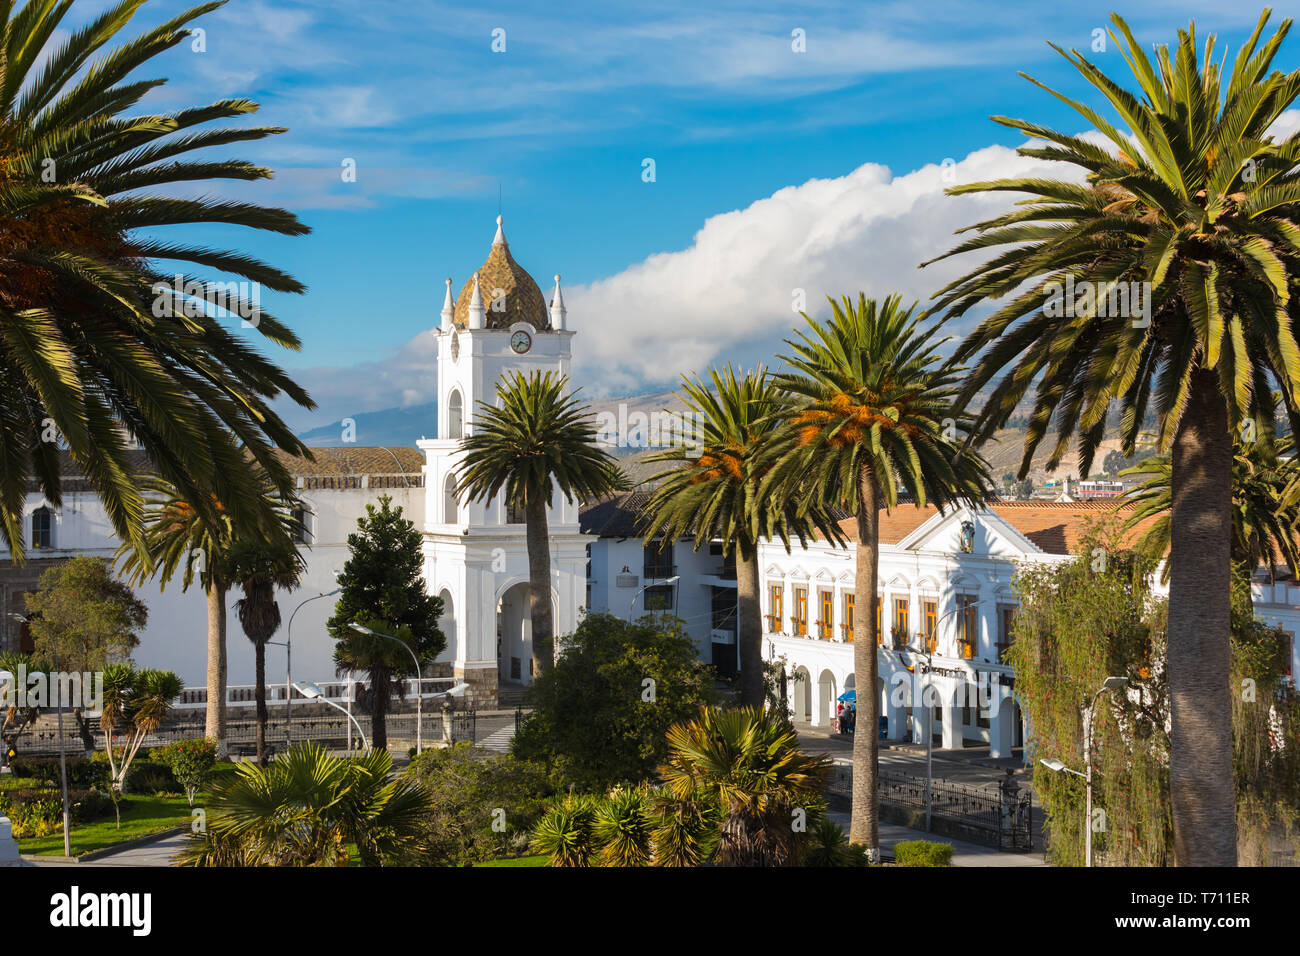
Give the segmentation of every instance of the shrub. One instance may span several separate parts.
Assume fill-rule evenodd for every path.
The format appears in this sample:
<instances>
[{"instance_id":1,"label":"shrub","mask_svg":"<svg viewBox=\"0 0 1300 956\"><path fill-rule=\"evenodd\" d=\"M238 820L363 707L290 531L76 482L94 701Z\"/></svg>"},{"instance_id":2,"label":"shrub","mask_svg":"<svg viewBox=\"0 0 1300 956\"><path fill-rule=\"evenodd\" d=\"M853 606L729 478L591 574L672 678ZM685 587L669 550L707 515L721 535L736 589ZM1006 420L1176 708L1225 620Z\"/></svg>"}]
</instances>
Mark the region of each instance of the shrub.
<instances>
[{"instance_id":1,"label":"shrub","mask_svg":"<svg viewBox=\"0 0 1300 956\"><path fill-rule=\"evenodd\" d=\"M195 796L208 780L216 763L217 749L215 741L207 738L188 738L154 750L150 755L151 759L169 767L175 780L183 789L190 805L194 806Z\"/></svg>"},{"instance_id":2,"label":"shrub","mask_svg":"<svg viewBox=\"0 0 1300 956\"><path fill-rule=\"evenodd\" d=\"M657 767L668 756L667 731L673 724L690 719L716 696L712 669L699 662L697 648L677 619L628 623L608 614L587 614L573 634L563 638L560 655L551 671L538 675L527 696L535 708L514 739L511 751L519 757L545 763L581 791L604 793L616 785L653 780ZM647 685L655 688L653 695L643 697Z\"/></svg>"},{"instance_id":3,"label":"shrub","mask_svg":"<svg viewBox=\"0 0 1300 956\"><path fill-rule=\"evenodd\" d=\"M900 866L917 867L947 867L952 866L953 847L949 844L938 842L917 840L897 843L894 849L896 863Z\"/></svg>"},{"instance_id":4,"label":"shrub","mask_svg":"<svg viewBox=\"0 0 1300 956\"><path fill-rule=\"evenodd\" d=\"M168 766L154 758L155 753L166 748L158 748L153 751L141 749L130 765L123 787L123 793L182 793L183 789ZM108 789L109 767L107 753L98 750L89 760L101 768L102 778L97 778L96 784ZM114 757L120 770L123 753L122 748L115 748Z\"/></svg>"},{"instance_id":5,"label":"shrub","mask_svg":"<svg viewBox=\"0 0 1300 956\"><path fill-rule=\"evenodd\" d=\"M516 855L527 850L527 837L556 790L545 770L539 765L507 755L490 755L466 742L450 748L426 751L413 759L406 771L429 795L430 807L423 829L428 865L461 865Z\"/></svg>"},{"instance_id":6,"label":"shrub","mask_svg":"<svg viewBox=\"0 0 1300 956\"><path fill-rule=\"evenodd\" d=\"M805 866L820 867L848 867L867 866L869 862L865 847L859 844L849 842L842 827L828 818L822 817L812 829L810 845L804 860Z\"/></svg>"},{"instance_id":7,"label":"shrub","mask_svg":"<svg viewBox=\"0 0 1300 956\"><path fill-rule=\"evenodd\" d=\"M70 787L85 788L106 786L108 778L108 770L107 765L80 755L66 757L68 783ZM52 786L61 786L60 757L27 757L15 759L10 765L15 776L35 779Z\"/></svg>"},{"instance_id":8,"label":"shrub","mask_svg":"<svg viewBox=\"0 0 1300 956\"><path fill-rule=\"evenodd\" d=\"M550 866L572 868L590 866L597 849L594 830L599 800L588 795L570 795L553 805L542 818L533 832L531 847L536 852L550 857Z\"/></svg>"},{"instance_id":9,"label":"shrub","mask_svg":"<svg viewBox=\"0 0 1300 956\"><path fill-rule=\"evenodd\" d=\"M0 791L0 815L8 816L13 826L13 835L19 838L43 836L58 831L62 825L62 798L60 790L43 787ZM97 789L70 789L68 794L70 821L76 823L85 823L110 815L113 810L112 799L104 792Z\"/></svg>"}]
</instances>

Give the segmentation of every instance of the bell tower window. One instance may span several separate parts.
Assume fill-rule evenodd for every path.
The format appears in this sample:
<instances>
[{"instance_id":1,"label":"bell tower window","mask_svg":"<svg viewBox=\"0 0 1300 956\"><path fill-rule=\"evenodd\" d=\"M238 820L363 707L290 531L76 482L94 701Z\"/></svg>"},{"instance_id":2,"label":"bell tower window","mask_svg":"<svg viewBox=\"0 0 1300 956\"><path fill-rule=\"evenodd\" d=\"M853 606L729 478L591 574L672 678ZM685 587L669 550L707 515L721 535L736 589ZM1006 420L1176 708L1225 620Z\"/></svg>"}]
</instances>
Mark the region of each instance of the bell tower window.
<instances>
[{"instance_id":1,"label":"bell tower window","mask_svg":"<svg viewBox=\"0 0 1300 956\"><path fill-rule=\"evenodd\" d=\"M448 438L458 440L464 438L463 431L463 400L459 389L453 389L448 399L447 419L448 427Z\"/></svg>"}]
</instances>

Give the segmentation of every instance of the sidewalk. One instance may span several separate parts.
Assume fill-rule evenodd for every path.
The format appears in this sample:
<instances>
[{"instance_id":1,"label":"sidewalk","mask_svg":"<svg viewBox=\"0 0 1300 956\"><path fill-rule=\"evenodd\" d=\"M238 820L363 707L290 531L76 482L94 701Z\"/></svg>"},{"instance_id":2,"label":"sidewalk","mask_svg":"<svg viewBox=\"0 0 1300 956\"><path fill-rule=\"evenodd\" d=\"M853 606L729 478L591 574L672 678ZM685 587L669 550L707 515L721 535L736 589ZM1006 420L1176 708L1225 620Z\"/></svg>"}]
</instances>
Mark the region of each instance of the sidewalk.
<instances>
[{"instance_id":1,"label":"sidewalk","mask_svg":"<svg viewBox=\"0 0 1300 956\"><path fill-rule=\"evenodd\" d=\"M41 867L166 867L172 865L172 857L182 848L188 837L188 833L177 834L143 845L104 855L88 862L69 861L63 858L50 858L33 856L24 858L25 863Z\"/></svg>"}]
</instances>

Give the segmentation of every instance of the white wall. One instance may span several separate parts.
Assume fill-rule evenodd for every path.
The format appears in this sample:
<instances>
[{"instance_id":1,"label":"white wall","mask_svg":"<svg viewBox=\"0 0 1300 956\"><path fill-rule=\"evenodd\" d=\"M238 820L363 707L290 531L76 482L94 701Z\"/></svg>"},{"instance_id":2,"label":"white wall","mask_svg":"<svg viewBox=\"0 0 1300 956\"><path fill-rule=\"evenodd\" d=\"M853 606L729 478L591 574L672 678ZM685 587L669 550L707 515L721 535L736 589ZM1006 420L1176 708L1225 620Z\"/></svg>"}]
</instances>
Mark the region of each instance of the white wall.
<instances>
[{"instance_id":1,"label":"white wall","mask_svg":"<svg viewBox=\"0 0 1300 956\"><path fill-rule=\"evenodd\" d=\"M376 503L381 494L388 494L419 529L424 523L424 488L389 488L381 489L305 490L298 492L312 511L309 545L303 552L307 565L301 588L278 599L284 623L273 640L285 641L291 614L305 598L335 588L334 576L348 558L346 540L368 503ZM206 681L206 599L198 584L183 592L179 576L166 586L150 581L134 589L149 608L149 621L133 656L138 666L174 670L188 686L203 686ZM39 552L40 557L60 559L86 554L111 559L119 545L97 496L89 493L70 493L56 514L54 550ZM334 677L333 646L324 625L333 612L334 599L324 598L305 605L292 621L294 679L322 680ZM227 649L229 685L250 684L255 680L254 650L238 623L234 604L241 596L237 588L228 595ZM285 681L285 647L271 646L267 652L267 679L273 682ZM28 513L45 503L39 495L28 499Z\"/></svg>"}]
</instances>

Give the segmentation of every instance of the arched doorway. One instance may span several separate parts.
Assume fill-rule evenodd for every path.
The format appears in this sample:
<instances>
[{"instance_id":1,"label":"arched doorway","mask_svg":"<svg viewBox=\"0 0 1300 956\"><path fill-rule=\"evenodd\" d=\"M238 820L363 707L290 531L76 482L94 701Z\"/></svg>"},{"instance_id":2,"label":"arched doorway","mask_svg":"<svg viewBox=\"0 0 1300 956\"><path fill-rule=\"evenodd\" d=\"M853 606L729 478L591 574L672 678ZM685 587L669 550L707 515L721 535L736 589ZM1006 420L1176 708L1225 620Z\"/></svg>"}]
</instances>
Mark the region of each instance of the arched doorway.
<instances>
[{"instance_id":1,"label":"arched doorway","mask_svg":"<svg viewBox=\"0 0 1300 956\"><path fill-rule=\"evenodd\" d=\"M811 690L811 676L807 669L801 666L796 668L793 674L793 720L797 721L810 722L812 717Z\"/></svg>"},{"instance_id":2,"label":"arched doorway","mask_svg":"<svg viewBox=\"0 0 1300 956\"><path fill-rule=\"evenodd\" d=\"M828 725L836 710L836 699L837 695L835 678L830 670L824 670L819 679L818 724L823 726Z\"/></svg>"},{"instance_id":3,"label":"arched doorway","mask_svg":"<svg viewBox=\"0 0 1300 956\"><path fill-rule=\"evenodd\" d=\"M525 582L519 582L505 591L498 604L497 624L499 677L500 682L528 686L532 681L532 655L531 624L529 602L529 585Z\"/></svg>"}]
</instances>

